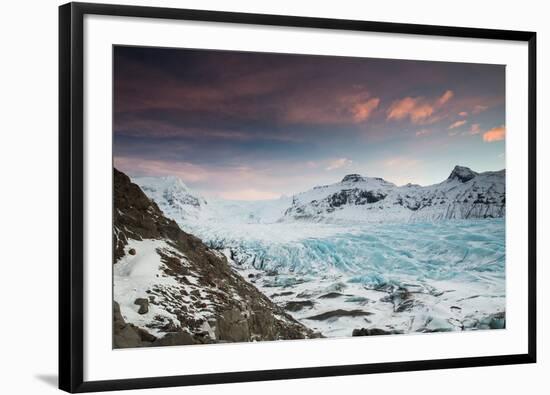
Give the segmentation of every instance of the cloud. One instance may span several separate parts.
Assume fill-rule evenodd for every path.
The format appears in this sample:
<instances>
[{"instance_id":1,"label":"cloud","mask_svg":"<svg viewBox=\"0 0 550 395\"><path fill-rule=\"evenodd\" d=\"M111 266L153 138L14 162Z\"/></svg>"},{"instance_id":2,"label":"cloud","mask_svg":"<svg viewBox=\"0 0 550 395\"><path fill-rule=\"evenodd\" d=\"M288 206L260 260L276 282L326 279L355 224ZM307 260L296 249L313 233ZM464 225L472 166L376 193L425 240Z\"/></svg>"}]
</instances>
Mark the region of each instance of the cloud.
<instances>
[{"instance_id":1,"label":"cloud","mask_svg":"<svg viewBox=\"0 0 550 395\"><path fill-rule=\"evenodd\" d=\"M457 121L450 125L448 129L454 129L462 126L468 122L465 120L459 120L461 121Z\"/></svg>"},{"instance_id":2,"label":"cloud","mask_svg":"<svg viewBox=\"0 0 550 395\"><path fill-rule=\"evenodd\" d=\"M328 166L324 170L330 171L344 167L350 166L352 164L352 160L345 158L337 158L339 159L335 159L328 162Z\"/></svg>"},{"instance_id":3,"label":"cloud","mask_svg":"<svg viewBox=\"0 0 550 395\"><path fill-rule=\"evenodd\" d=\"M454 92L450 90L447 90L438 100L437 102L439 105L440 106L444 104L450 100L454 96Z\"/></svg>"},{"instance_id":4,"label":"cloud","mask_svg":"<svg viewBox=\"0 0 550 395\"><path fill-rule=\"evenodd\" d=\"M460 111L458 115L464 117L468 116L468 112L464 111L461 112Z\"/></svg>"},{"instance_id":5,"label":"cloud","mask_svg":"<svg viewBox=\"0 0 550 395\"><path fill-rule=\"evenodd\" d=\"M480 124L475 123L477 124L472 124L469 131L469 134L473 135L478 134L481 132Z\"/></svg>"},{"instance_id":6,"label":"cloud","mask_svg":"<svg viewBox=\"0 0 550 395\"><path fill-rule=\"evenodd\" d=\"M504 125L501 125L501 126L493 128L483 134L483 141L487 142L491 142L500 141L505 139L506 130Z\"/></svg>"},{"instance_id":7,"label":"cloud","mask_svg":"<svg viewBox=\"0 0 550 395\"><path fill-rule=\"evenodd\" d=\"M283 120L288 123L309 124L350 124L363 122L370 118L373 112L379 106L380 100L378 97L371 97L370 93L365 91L357 93L342 92L338 93L328 92L319 87L316 91L307 93L299 92L286 101L283 107Z\"/></svg>"},{"instance_id":8,"label":"cloud","mask_svg":"<svg viewBox=\"0 0 550 395\"><path fill-rule=\"evenodd\" d=\"M454 95L453 91L447 90L442 96L432 101L427 100L423 97L406 97L402 99L394 101L387 110L387 120L400 120L409 118L411 122L418 124L429 123L438 119L436 118L432 118L435 112L451 99Z\"/></svg>"},{"instance_id":9,"label":"cloud","mask_svg":"<svg viewBox=\"0 0 550 395\"><path fill-rule=\"evenodd\" d=\"M432 106L426 103L421 103L421 98L406 97L400 100L394 101L387 111L387 118L388 120L392 119L399 120L409 117L413 123L418 123L432 115L434 110Z\"/></svg>"},{"instance_id":10,"label":"cloud","mask_svg":"<svg viewBox=\"0 0 550 395\"><path fill-rule=\"evenodd\" d=\"M314 169L320 166L319 165L317 162L313 161L307 161L306 164L307 167L311 169Z\"/></svg>"},{"instance_id":11,"label":"cloud","mask_svg":"<svg viewBox=\"0 0 550 395\"><path fill-rule=\"evenodd\" d=\"M372 98L365 102L356 104L352 110L353 115L353 119L357 122L362 122L368 119L373 111L377 108L380 102L380 98Z\"/></svg>"},{"instance_id":12,"label":"cloud","mask_svg":"<svg viewBox=\"0 0 550 395\"><path fill-rule=\"evenodd\" d=\"M423 129L416 131L415 135L418 137L427 135L431 133L431 130L427 129Z\"/></svg>"},{"instance_id":13,"label":"cloud","mask_svg":"<svg viewBox=\"0 0 550 395\"><path fill-rule=\"evenodd\" d=\"M488 106L482 105L475 105L475 106L472 111L473 114L478 114L488 109Z\"/></svg>"}]
</instances>

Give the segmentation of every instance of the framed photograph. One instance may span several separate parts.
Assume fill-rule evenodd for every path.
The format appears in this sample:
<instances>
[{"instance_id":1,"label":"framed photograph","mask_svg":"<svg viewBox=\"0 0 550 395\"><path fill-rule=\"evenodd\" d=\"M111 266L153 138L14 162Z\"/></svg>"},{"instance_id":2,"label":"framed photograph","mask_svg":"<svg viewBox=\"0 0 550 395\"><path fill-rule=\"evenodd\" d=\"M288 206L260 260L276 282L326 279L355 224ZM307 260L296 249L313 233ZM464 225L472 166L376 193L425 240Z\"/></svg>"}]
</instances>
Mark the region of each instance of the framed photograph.
<instances>
[{"instance_id":1,"label":"framed photograph","mask_svg":"<svg viewBox=\"0 0 550 395\"><path fill-rule=\"evenodd\" d=\"M64 391L82 392L527 363L536 362L536 149L536 33L528 32L99 4L69 3L59 8L60 202L60 315L59 384Z\"/></svg>"}]
</instances>

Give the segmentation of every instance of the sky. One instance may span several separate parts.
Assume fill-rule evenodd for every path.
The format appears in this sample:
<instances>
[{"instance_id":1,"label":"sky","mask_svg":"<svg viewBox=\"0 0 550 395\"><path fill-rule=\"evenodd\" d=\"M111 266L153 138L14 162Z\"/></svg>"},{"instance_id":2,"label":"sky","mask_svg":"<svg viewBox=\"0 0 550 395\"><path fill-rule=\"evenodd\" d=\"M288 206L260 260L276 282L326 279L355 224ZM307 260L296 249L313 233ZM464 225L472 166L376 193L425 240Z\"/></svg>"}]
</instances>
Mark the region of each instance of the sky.
<instances>
[{"instance_id":1,"label":"sky","mask_svg":"<svg viewBox=\"0 0 550 395\"><path fill-rule=\"evenodd\" d=\"M115 167L131 176L178 176L191 188L206 197L239 200L261 200L289 196L316 186L337 182L350 173L382 178L400 185L410 182L427 185L440 182L447 178L455 165L467 166L478 172L505 169L505 65L495 65L348 57L166 48L129 47L116 46L114 50L114 84L113 151Z\"/></svg>"}]
</instances>

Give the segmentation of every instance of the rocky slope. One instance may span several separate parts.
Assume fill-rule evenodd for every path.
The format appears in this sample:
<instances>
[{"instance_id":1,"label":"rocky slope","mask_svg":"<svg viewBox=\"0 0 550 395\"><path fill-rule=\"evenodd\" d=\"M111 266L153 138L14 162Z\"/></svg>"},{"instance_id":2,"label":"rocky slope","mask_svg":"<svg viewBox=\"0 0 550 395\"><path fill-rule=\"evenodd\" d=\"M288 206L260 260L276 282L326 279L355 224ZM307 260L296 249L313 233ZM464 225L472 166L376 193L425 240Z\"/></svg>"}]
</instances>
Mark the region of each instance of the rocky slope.
<instances>
[{"instance_id":1,"label":"rocky slope","mask_svg":"<svg viewBox=\"0 0 550 395\"><path fill-rule=\"evenodd\" d=\"M292 220L374 222L401 222L432 221L452 219L496 218L505 216L505 171L477 173L466 167L456 166L446 180L438 184L427 186L410 184L399 186L380 178L364 177L357 174L346 175L341 182L324 186L320 186L294 196L291 206L284 213L283 220Z\"/></svg>"},{"instance_id":2,"label":"rocky slope","mask_svg":"<svg viewBox=\"0 0 550 395\"><path fill-rule=\"evenodd\" d=\"M276 305L232 269L223 255L210 249L197 238L181 230L175 221L168 219L154 202L150 200L136 184L132 183L128 176L114 169L114 205L113 244L114 281L113 342L115 348L166 345L263 340L295 339L319 336L295 320L281 308Z\"/></svg>"}]
</instances>

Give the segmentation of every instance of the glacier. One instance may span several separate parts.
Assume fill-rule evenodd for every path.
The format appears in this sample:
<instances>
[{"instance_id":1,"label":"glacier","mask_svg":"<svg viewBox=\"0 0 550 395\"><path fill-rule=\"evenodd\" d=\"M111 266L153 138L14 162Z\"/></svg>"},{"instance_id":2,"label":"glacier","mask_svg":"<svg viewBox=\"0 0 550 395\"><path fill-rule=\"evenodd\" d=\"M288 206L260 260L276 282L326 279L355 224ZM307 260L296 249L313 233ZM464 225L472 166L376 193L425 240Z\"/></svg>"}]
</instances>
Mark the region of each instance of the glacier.
<instances>
[{"instance_id":1,"label":"glacier","mask_svg":"<svg viewBox=\"0 0 550 395\"><path fill-rule=\"evenodd\" d=\"M428 188L410 184L399 187L382 179L350 175L334 185L317 187L298 195L269 201L246 202L203 199L175 178L151 179L135 178L134 182L186 231L200 238L208 245L224 254L235 270L299 321L326 336L346 336L375 330L383 334L504 328L505 324L505 250L504 171L479 173L457 165L447 180Z\"/></svg>"}]
</instances>

